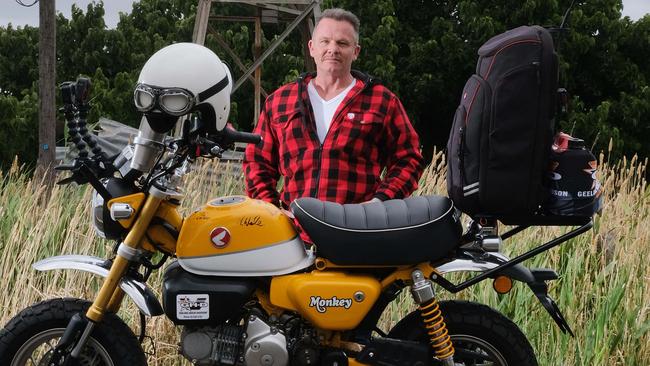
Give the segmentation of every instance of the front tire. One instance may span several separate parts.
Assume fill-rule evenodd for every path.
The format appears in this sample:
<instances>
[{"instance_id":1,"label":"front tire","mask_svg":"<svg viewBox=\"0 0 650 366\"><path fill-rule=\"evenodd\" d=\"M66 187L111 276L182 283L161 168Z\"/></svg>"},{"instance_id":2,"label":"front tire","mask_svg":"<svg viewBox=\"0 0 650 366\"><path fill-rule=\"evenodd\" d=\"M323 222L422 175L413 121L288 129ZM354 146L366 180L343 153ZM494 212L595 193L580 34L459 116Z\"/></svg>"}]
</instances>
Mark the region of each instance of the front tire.
<instances>
[{"instance_id":1,"label":"front tire","mask_svg":"<svg viewBox=\"0 0 650 366\"><path fill-rule=\"evenodd\" d=\"M534 366L538 365L533 349L523 333L512 321L496 311L484 305L465 301L441 301L440 307L455 349L454 361L456 365L475 366ZM389 338L428 342L421 315L418 311L414 311L401 320L388 334Z\"/></svg>"},{"instance_id":2,"label":"front tire","mask_svg":"<svg viewBox=\"0 0 650 366\"><path fill-rule=\"evenodd\" d=\"M84 300L67 298L47 300L31 306L23 310L8 323L0 332L0 365L17 366L46 364L72 316L80 312L84 314L91 304ZM129 327L118 317L114 314L106 314L102 322L96 325L92 332L90 337L79 358L79 365L124 366L135 366L146 365L146 359L138 341Z\"/></svg>"}]
</instances>

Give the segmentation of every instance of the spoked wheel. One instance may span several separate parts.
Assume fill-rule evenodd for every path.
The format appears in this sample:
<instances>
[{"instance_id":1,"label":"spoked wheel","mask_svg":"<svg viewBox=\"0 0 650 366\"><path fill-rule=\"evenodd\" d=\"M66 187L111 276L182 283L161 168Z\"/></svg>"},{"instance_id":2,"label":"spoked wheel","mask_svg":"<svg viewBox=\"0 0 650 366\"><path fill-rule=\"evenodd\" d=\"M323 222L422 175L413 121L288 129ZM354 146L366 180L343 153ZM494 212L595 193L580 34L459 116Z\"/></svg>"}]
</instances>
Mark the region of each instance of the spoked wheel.
<instances>
[{"instance_id":1,"label":"spoked wheel","mask_svg":"<svg viewBox=\"0 0 650 366\"><path fill-rule=\"evenodd\" d=\"M462 301L442 301L439 305L446 324L455 350L454 363L458 366L538 366L532 347L524 335L516 325L506 317L485 305ZM420 341L428 343L428 339L425 331L420 313L415 311L400 321L388 334L389 338Z\"/></svg>"},{"instance_id":2,"label":"spoked wheel","mask_svg":"<svg viewBox=\"0 0 650 366\"><path fill-rule=\"evenodd\" d=\"M479 366L508 365L508 363L503 355L493 346L482 339L472 336L460 334L462 335L452 335L451 338L456 350L454 359L457 364Z\"/></svg>"},{"instance_id":3,"label":"spoked wheel","mask_svg":"<svg viewBox=\"0 0 650 366\"><path fill-rule=\"evenodd\" d=\"M63 334L65 330L64 328L57 328L44 331L37 334L21 346L12 361L12 365L47 365L50 360L58 341ZM110 366L114 366L114 364L105 348L98 342L94 338L90 338L87 345L80 355L78 362L79 366L101 365Z\"/></svg>"},{"instance_id":4,"label":"spoked wheel","mask_svg":"<svg viewBox=\"0 0 650 366\"><path fill-rule=\"evenodd\" d=\"M4 329L0 330L0 365L15 366L44 366L48 365L58 342L71 318L78 313L85 313L90 303L77 299L53 299L36 304L25 309L8 323ZM95 326L75 365L84 366L109 366L146 365L144 354L136 338L128 327L114 314L106 314L104 320Z\"/></svg>"}]
</instances>

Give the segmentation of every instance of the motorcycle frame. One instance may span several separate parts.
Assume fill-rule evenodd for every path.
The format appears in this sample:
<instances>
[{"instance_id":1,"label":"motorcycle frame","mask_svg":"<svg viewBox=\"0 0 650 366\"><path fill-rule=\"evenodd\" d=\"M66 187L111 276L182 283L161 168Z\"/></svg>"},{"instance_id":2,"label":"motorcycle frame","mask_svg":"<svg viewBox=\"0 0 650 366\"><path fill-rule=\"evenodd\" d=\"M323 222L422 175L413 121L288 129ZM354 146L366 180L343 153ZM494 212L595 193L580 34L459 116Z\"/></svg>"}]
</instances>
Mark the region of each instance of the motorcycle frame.
<instances>
[{"instance_id":1,"label":"motorcycle frame","mask_svg":"<svg viewBox=\"0 0 650 366\"><path fill-rule=\"evenodd\" d=\"M369 336L384 309L393 301L402 289L408 286L413 270L421 270L425 276L451 293L456 293L489 278L504 275L521 282L527 283L562 330L572 333L562 315L556 316L559 311L546 292L545 281L556 279L557 275L551 270L531 270L520 263L553 248L589 230L594 224L590 218L583 225L559 237L540 245L513 259L509 258L498 252L473 252L468 249L459 248L453 259L398 268L382 280L382 293L375 304L356 329ZM101 288L86 314L87 319L95 323L101 321L106 311L116 312L119 308L125 293L145 316L158 316L164 313L160 302L145 282L128 272L129 267L138 261L142 245L147 245L148 241L144 240L146 232L164 201L181 199L179 192L167 191L152 187L136 217L128 234L118 248L116 256L113 261L107 261L97 257L74 255L51 257L35 263L34 268L40 271L67 269L75 269L92 273L104 278ZM454 272L480 272L482 273L459 284L453 284L442 275ZM317 270L356 268L360 266L340 266L319 257L314 264ZM501 239L508 239L533 225L520 225L501 235ZM554 223L558 225L566 225L567 221ZM547 297L552 305L544 304ZM573 224L580 221L573 220L568 224ZM472 234L471 229L465 236Z\"/></svg>"}]
</instances>

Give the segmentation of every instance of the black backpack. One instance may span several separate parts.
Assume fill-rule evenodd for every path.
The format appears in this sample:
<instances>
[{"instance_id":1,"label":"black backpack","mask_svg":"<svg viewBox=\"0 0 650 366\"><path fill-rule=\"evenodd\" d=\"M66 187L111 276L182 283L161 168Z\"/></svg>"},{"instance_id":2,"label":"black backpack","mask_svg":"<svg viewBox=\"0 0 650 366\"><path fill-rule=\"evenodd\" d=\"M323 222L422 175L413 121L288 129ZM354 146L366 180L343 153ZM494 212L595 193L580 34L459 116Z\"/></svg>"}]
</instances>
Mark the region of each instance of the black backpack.
<instances>
[{"instance_id":1,"label":"black backpack","mask_svg":"<svg viewBox=\"0 0 650 366\"><path fill-rule=\"evenodd\" d=\"M552 37L547 30L539 26L522 26L491 38L478 51L479 57L475 74L467 82L462 93L460 105L456 111L447 147L447 192L459 209L472 216L515 217L522 218L536 214L545 196L544 179L554 132L554 120L557 106L558 64Z\"/></svg>"}]
</instances>

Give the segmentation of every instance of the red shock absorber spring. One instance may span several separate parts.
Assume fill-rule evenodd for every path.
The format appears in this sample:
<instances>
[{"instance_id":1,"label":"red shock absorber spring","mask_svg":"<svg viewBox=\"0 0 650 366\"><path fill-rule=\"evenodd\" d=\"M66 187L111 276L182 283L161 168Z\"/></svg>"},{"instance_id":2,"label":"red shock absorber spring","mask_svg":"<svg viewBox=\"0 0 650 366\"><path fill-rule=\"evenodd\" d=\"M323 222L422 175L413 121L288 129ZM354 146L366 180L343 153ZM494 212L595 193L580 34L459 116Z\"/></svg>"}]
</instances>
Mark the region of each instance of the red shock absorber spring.
<instances>
[{"instance_id":1,"label":"red shock absorber spring","mask_svg":"<svg viewBox=\"0 0 650 366\"><path fill-rule=\"evenodd\" d=\"M441 312L439 304L435 297L419 306L419 310L429 337L431 346L437 358L441 360L445 360L453 357L455 351L450 338L447 327Z\"/></svg>"}]
</instances>

